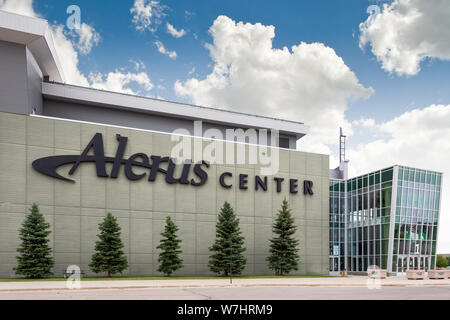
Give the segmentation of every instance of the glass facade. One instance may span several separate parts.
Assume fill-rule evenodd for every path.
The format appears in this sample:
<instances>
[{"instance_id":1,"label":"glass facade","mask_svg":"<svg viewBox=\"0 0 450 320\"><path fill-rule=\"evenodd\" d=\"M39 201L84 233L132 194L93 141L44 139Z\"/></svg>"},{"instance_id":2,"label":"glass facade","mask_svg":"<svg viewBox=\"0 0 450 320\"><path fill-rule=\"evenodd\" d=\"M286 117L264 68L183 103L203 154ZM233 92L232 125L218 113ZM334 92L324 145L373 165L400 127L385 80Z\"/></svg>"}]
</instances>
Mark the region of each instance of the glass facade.
<instances>
[{"instance_id":1,"label":"glass facade","mask_svg":"<svg viewBox=\"0 0 450 320\"><path fill-rule=\"evenodd\" d=\"M330 272L338 272L344 269L350 272L365 272L369 266L374 265L393 273L402 272L414 268L427 269L435 267L437 232L442 174L435 172L399 166L389 168L346 180L330 179Z\"/></svg>"}]
</instances>

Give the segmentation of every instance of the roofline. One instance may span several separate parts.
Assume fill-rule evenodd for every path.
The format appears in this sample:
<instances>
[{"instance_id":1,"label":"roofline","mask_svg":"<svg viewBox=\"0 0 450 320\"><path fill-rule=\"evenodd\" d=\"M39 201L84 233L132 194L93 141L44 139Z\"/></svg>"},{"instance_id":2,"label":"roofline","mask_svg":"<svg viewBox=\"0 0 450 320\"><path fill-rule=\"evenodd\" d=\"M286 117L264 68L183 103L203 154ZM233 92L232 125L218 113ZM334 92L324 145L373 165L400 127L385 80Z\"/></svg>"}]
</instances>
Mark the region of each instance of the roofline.
<instances>
[{"instance_id":1,"label":"roofline","mask_svg":"<svg viewBox=\"0 0 450 320\"><path fill-rule=\"evenodd\" d=\"M330 178L330 180L347 181L359 178L365 176L373 174L379 171L383 171L387 170L392 169L395 167L400 167L405 168L419 170L434 173L441 174L443 177L444 173L439 171L431 170L415 167L408 166L396 164L387 167L371 171L371 172L366 173L357 175L347 179L342 179ZM336 170L334 169L329 169L332 170Z\"/></svg>"},{"instance_id":2,"label":"roofline","mask_svg":"<svg viewBox=\"0 0 450 320\"><path fill-rule=\"evenodd\" d=\"M47 20L4 11L0 10L0 40L25 45L34 57L44 76L48 76L54 81L64 82L65 78L55 48L52 33Z\"/></svg>"},{"instance_id":3,"label":"roofline","mask_svg":"<svg viewBox=\"0 0 450 320\"><path fill-rule=\"evenodd\" d=\"M261 116L243 113L227 110L181 103L140 96L102 90L85 87L54 82L42 82L42 93L45 98L53 100L59 100L86 104L135 112L155 114L178 118L182 118L196 120L202 120L213 123L254 128L276 129L283 133L295 135L298 139L306 135L309 129L304 123Z\"/></svg>"}]
</instances>

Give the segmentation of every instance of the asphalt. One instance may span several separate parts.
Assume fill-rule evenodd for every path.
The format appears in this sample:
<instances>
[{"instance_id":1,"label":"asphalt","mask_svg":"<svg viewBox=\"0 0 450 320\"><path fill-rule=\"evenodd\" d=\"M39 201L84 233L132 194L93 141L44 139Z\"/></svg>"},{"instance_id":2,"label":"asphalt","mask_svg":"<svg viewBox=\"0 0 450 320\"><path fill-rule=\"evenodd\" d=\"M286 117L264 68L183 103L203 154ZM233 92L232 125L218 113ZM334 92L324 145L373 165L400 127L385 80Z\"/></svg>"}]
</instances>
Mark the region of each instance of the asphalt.
<instances>
[{"instance_id":1,"label":"asphalt","mask_svg":"<svg viewBox=\"0 0 450 320\"><path fill-rule=\"evenodd\" d=\"M0 282L0 300L19 299L45 299L70 300L125 299L176 300L233 299L253 300L268 299L379 299L450 299L450 280L408 280L404 277L390 277L386 279L373 280L363 276L352 276L344 278L339 277L327 278L275 278L253 279L234 279L232 284L227 279L193 280L132 280L82 281L79 289L69 289L65 281L11 282Z\"/></svg>"},{"instance_id":2,"label":"asphalt","mask_svg":"<svg viewBox=\"0 0 450 320\"><path fill-rule=\"evenodd\" d=\"M72 290L31 291L0 292L0 300L248 300L254 301L269 300L450 300L450 286L427 286L405 287L382 287L378 289L369 289L365 287L304 287L257 287L203 288L164 288L120 289Z\"/></svg>"}]
</instances>

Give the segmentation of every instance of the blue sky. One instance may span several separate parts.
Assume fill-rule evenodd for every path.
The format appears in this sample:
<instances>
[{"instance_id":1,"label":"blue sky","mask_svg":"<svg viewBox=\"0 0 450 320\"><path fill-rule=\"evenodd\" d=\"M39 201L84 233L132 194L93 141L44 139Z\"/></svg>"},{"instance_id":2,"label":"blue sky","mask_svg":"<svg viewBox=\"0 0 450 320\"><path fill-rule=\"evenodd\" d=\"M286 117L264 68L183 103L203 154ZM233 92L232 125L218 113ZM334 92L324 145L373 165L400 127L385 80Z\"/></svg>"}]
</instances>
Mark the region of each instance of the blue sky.
<instances>
[{"instance_id":1,"label":"blue sky","mask_svg":"<svg viewBox=\"0 0 450 320\"><path fill-rule=\"evenodd\" d=\"M68 83L149 96L170 100L223 108L302 121L311 126L310 133L297 144L300 150L330 154L331 167L337 164L337 146L339 127L343 126L348 136L348 154L351 175L361 174L396 164L444 172L439 251L450 253L450 214L450 185L447 178L450 174L450 36L450 2L446 0L425 1L421 0L285 0L273 1L251 0L194 0L190 1L160 0L94 1L0 0L0 9L47 19L51 25L57 51ZM74 3L80 7L82 28L74 33L65 26L67 17L66 8ZM167 23L186 34L177 38L167 32ZM133 22L135 14L129 10L140 6L144 17ZM272 30L274 26L275 36L271 42Z\"/></svg>"},{"instance_id":2,"label":"blue sky","mask_svg":"<svg viewBox=\"0 0 450 320\"><path fill-rule=\"evenodd\" d=\"M292 46L301 42L321 42L333 48L356 75L363 85L371 87L376 91L369 100L361 99L349 105L347 115L350 120L356 120L362 117L370 117L380 121L386 121L407 111L434 103L448 103L450 99L450 63L429 59L423 63L421 73L413 76L396 76L383 71L368 47L364 52L358 47L359 24L367 18L367 7L377 2L356 0L318 1L267 1L253 0L239 1L235 0L219 1L202 0L188 1L173 1L167 0L160 3L168 7L165 11L167 15L156 33L136 31L129 13L134 1L77 1L76 3L81 9L82 21L94 26L101 36L101 43L88 55L80 57L80 70L86 73L93 71L106 72L119 67L130 67L129 59L140 60L144 63L153 83L165 85L166 90L155 90L157 94L169 100L184 101L187 100L174 94L173 87L174 80L190 78L189 72L194 67L199 78L204 78L211 70L211 59L204 45L212 40L207 31L218 15L225 15L234 20L275 26L274 47ZM34 3L36 11L51 22L65 23L67 16L65 9L74 1L38 1ZM153 42L160 39L166 47L178 53L177 60L172 60L158 52ZM165 22L169 22L178 29L182 28L188 31L187 35L180 39L175 39L166 32ZM194 14L187 18L186 10ZM193 38L195 33L199 39Z\"/></svg>"}]
</instances>

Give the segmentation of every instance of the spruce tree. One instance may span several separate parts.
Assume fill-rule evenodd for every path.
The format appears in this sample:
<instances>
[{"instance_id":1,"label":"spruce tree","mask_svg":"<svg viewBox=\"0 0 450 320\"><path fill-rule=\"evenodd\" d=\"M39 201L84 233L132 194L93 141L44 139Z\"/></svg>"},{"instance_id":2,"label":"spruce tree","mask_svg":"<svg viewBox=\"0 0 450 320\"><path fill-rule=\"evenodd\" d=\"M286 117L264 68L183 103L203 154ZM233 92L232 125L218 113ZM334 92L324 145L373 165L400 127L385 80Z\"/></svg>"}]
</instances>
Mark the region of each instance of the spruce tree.
<instances>
[{"instance_id":1,"label":"spruce tree","mask_svg":"<svg viewBox=\"0 0 450 320\"><path fill-rule=\"evenodd\" d=\"M26 276L28 278L43 278L53 274L51 270L54 264L54 261L52 255L52 250L49 245L50 224L45 221L44 217L40 212L37 204L33 203L29 213L25 219L20 230L20 239L22 242L20 246L17 250L20 255L16 257L19 264L14 269L16 273Z\"/></svg>"},{"instance_id":2,"label":"spruce tree","mask_svg":"<svg viewBox=\"0 0 450 320\"><path fill-rule=\"evenodd\" d=\"M212 272L225 276L229 275L231 264L231 270L233 275L240 275L245 267L246 259L242 254L246 249L244 246L244 238L241 233L239 226L239 220L236 216L233 209L228 202L225 202L220 212L216 226L216 240L209 250L216 253L210 256L209 267Z\"/></svg>"},{"instance_id":3,"label":"spruce tree","mask_svg":"<svg viewBox=\"0 0 450 320\"><path fill-rule=\"evenodd\" d=\"M174 224L169 215L166 219L166 223L165 230L161 235L163 237L160 241L160 245L156 248L163 250L159 255L158 263L160 263L158 271L163 273L167 276L169 276L177 270L183 267L182 260L179 256L182 252L180 249L180 245L181 241L175 233L180 229Z\"/></svg>"},{"instance_id":4,"label":"spruce tree","mask_svg":"<svg viewBox=\"0 0 450 320\"><path fill-rule=\"evenodd\" d=\"M97 235L99 239L96 243L95 248L95 252L92 256L91 263L89 266L94 273L106 272L109 277L117 273L122 273L128 266L127 259L122 249L124 247L120 237L121 233L120 232L121 229L115 217L110 213L108 213L103 222L99 224L100 234Z\"/></svg>"},{"instance_id":5,"label":"spruce tree","mask_svg":"<svg viewBox=\"0 0 450 320\"><path fill-rule=\"evenodd\" d=\"M291 215L291 210L289 209L288 202L285 197L282 203L281 209L278 214L273 226L273 233L278 236L271 239L270 251L271 255L266 258L269 268L275 271L276 275L283 275L288 273L293 270L298 270L299 257L297 248L299 241L293 238L293 236L296 231L296 227L294 224L294 220Z\"/></svg>"}]
</instances>

